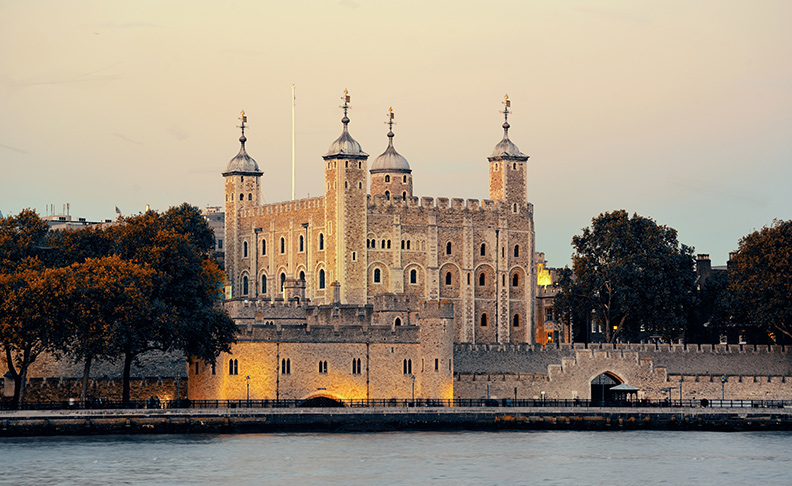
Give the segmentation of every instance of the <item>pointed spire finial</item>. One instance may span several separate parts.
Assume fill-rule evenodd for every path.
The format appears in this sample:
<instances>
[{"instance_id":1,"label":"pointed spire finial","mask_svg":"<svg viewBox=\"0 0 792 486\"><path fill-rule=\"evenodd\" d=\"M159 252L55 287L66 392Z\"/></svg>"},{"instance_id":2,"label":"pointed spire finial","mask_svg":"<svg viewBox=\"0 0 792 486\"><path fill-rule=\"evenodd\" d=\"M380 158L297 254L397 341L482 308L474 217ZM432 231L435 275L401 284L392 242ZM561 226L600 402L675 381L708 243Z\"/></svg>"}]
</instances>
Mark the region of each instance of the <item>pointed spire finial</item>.
<instances>
[{"instance_id":1,"label":"pointed spire finial","mask_svg":"<svg viewBox=\"0 0 792 486\"><path fill-rule=\"evenodd\" d=\"M244 135L245 130L247 121L247 117L244 110L242 110L241 113L240 117L238 118L241 122L241 124L236 127L241 128L241 136L239 140L244 144L246 140L245 133Z\"/></svg>"},{"instance_id":2,"label":"pointed spire finial","mask_svg":"<svg viewBox=\"0 0 792 486\"><path fill-rule=\"evenodd\" d=\"M508 130L510 126L508 122L508 117L510 105L510 102L508 94L505 94L503 104L505 109L500 113L504 113L504 123L502 126L504 129L504 138L508 137Z\"/></svg>"},{"instance_id":3,"label":"pointed spire finial","mask_svg":"<svg viewBox=\"0 0 792 486\"><path fill-rule=\"evenodd\" d=\"M350 97L346 88L344 91L344 95L341 99L345 102L344 103L341 107L343 109L344 115L342 119L342 123L346 126L349 122L349 120L347 116L347 112L349 108L350 98Z\"/></svg>"}]
</instances>

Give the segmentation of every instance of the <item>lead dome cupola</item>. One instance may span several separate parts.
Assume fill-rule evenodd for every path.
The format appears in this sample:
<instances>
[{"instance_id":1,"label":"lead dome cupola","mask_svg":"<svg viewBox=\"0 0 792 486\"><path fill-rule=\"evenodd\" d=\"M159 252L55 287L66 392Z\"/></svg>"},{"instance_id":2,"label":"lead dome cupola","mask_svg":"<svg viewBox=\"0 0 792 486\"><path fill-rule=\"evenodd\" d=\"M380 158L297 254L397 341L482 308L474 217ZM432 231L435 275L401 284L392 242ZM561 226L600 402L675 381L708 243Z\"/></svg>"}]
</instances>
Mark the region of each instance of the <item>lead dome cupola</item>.
<instances>
[{"instance_id":1,"label":"lead dome cupola","mask_svg":"<svg viewBox=\"0 0 792 486\"><path fill-rule=\"evenodd\" d=\"M384 152L374 160L370 170L371 173L388 172L399 172L410 173L411 171L409 164L406 158L399 154L395 149L393 145L393 140L394 134L392 130L393 120L394 116L392 106L388 114L389 119L387 123L389 124L388 141L388 146Z\"/></svg>"},{"instance_id":2,"label":"lead dome cupola","mask_svg":"<svg viewBox=\"0 0 792 486\"><path fill-rule=\"evenodd\" d=\"M369 155L362 151L361 145L355 140L351 136L348 131L348 126L349 120L347 113L350 97L346 89L342 98L344 104L342 107L344 111L344 115L342 119L343 128L342 133L330 146L327 153L323 157L324 159L335 158L367 158Z\"/></svg>"},{"instance_id":3,"label":"lead dome cupola","mask_svg":"<svg viewBox=\"0 0 792 486\"><path fill-rule=\"evenodd\" d=\"M230 160L224 175L235 173L250 174L262 174L257 163L246 151L245 144L247 140L244 133L246 126L246 120L247 118L243 110L240 118L242 122L240 126L242 133L239 139L241 145L238 154Z\"/></svg>"},{"instance_id":4,"label":"lead dome cupola","mask_svg":"<svg viewBox=\"0 0 792 486\"><path fill-rule=\"evenodd\" d=\"M528 159L529 156L523 154L513 142L509 139L508 132L510 126L508 122L508 118L510 102L507 94L504 101L505 108L503 112L505 120L502 126L504 130L503 139L495 145L492 153L488 158L489 160L502 159L512 159L524 161Z\"/></svg>"}]
</instances>

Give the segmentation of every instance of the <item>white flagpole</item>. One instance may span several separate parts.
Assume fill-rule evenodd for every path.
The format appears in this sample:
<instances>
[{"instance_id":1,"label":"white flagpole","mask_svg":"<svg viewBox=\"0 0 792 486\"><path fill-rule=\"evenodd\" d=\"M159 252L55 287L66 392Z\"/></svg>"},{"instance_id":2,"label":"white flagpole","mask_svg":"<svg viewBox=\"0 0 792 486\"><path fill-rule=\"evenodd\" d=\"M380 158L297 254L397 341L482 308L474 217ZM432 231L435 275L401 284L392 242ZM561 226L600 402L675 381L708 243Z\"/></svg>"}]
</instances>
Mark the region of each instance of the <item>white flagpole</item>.
<instances>
[{"instance_id":1,"label":"white flagpole","mask_svg":"<svg viewBox=\"0 0 792 486\"><path fill-rule=\"evenodd\" d=\"M292 200L296 199L295 198L295 147L295 87L293 83L292 88Z\"/></svg>"}]
</instances>

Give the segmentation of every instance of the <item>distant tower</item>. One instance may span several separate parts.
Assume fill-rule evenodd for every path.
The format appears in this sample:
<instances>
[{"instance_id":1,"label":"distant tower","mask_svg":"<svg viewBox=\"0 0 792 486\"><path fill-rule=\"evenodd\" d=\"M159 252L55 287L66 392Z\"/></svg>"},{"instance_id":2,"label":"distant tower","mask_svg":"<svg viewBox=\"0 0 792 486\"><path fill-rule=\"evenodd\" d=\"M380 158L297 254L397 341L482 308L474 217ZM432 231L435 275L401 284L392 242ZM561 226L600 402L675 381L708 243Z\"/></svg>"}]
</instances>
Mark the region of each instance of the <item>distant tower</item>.
<instances>
[{"instance_id":1,"label":"distant tower","mask_svg":"<svg viewBox=\"0 0 792 486\"><path fill-rule=\"evenodd\" d=\"M510 101L507 94L503 103L506 107L503 111L505 121L502 126L504 130L503 138L495 147L488 159L490 163L489 174L489 196L490 200L507 202L514 210L527 204L526 163L528 156L520 152L516 145L508 138L509 125L508 120Z\"/></svg>"},{"instance_id":2,"label":"distant tower","mask_svg":"<svg viewBox=\"0 0 792 486\"><path fill-rule=\"evenodd\" d=\"M385 152L375 159L370 170L371 176L371 195L384 195L389 198L394 197L406 198L413 196L413 185L410 167L408 161L395 150L393 143L394 134L392 130L394 116L393 109L390 108L388 114L389 131L387 135L389 140Z\"/></svg>"},{"instance_id":3,"label":"distant tower","mask_svg":"<svg viewBox=\"0 0 792 486\"><path fill-rule=\"evenodd\" d=\"M368 154L362 151L360 144L352 138L348 131L349 118L346 116L349 108L350 97L345 89L343 98L342 134L332 143L328 151L323 157L325 164L325 218L328 233L327 238L326 261L330 271L330 280L340 282L340 303L362 305L367 301L367 254L366 250L367 168Z\"/></svg>"},{"instance_id":4,"label":"distant tower","mask_svg":"<svg viewBox=\"0 0 792 486\"><path fill-rule=\"evenodd\" d=\"M237 155L229 161L227 168L223 174L225 181L225 262L227 279L226 286L226 298L236 297L242 294L237 289L241 289L240 274L243 268L248 268L251 256L256 250L256 241L249 236L241 234L239 226L240 217L240 211L246 208L257 207L260 203L260 178L262 174L256 161L247 154L245 147L246 140L245 133L247 118L243 110L240 117L241 123L240 127L242 133L239 139L241 146Z\"/></svg>"}]
</instances>

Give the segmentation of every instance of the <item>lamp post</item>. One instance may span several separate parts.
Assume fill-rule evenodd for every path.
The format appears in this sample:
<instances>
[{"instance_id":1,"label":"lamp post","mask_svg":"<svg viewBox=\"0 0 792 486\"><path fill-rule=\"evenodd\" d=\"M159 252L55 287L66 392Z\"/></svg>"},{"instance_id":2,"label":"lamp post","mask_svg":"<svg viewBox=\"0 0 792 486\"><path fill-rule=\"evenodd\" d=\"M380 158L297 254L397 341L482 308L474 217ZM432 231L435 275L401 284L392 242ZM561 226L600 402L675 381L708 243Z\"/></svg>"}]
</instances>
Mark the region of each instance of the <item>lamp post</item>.
<instances>
[{"instance_id":1,"label":"lamp post","mask_svg":"<svg viewBox=\"0 0 792 486\"><path fill-rule=\"evenodd\" d=\"M179 372L177 375L177 388L176 407L180 409L180 385L181 375Z\"/></svg>"},{"instance_id":2,"label":"lamp post","mask_svg":"<svg viewBox=\"0 0 792 486\"><path fill-rule=\"evenodd\" d=\"M680 408L682 405L682 386L683 378L684 377L680 376L679 384L680 398Z\"/></svg>"},{"instance_id":3,"label":"lamp post","mask_svg":"<svg viewBox=\"0 0 792 486\"><path fill-rule=\"evenodd\" d=\"M412 404L411 406L415 407L415 375L411 374L409 375L412 380Z\"/></svg>"},{"instance_id":4,"label":"lamp post","mask_svg":"<svg viewBox=\"0 0 792 486\"><path fill-rule=\"evenodd\" d=\"M247 408L250 408L250 401L249 390L250 376L246 376L246 388Z\"/></svg>"},{"instance_id":5,"label":"lamp post","mask_svg":"<svg viewBox=\"0 0 792 486\"><path fill-rule=\"evenodd\" d=\"M722 402L725 401L725 384L727 380L726 379L725 375L721 377L722 393ZM721 406L723 406L723 403L721 403Z\"/></svg>"}]
</instances>

